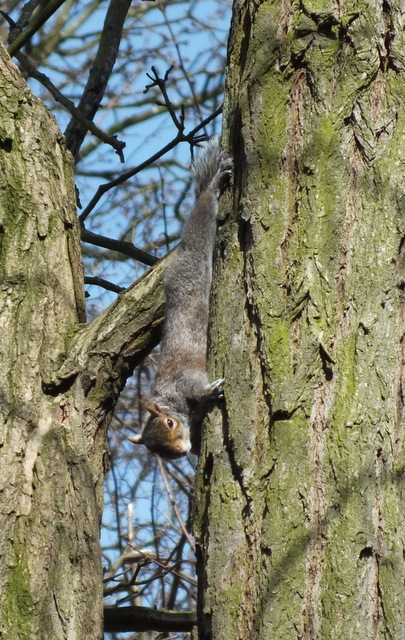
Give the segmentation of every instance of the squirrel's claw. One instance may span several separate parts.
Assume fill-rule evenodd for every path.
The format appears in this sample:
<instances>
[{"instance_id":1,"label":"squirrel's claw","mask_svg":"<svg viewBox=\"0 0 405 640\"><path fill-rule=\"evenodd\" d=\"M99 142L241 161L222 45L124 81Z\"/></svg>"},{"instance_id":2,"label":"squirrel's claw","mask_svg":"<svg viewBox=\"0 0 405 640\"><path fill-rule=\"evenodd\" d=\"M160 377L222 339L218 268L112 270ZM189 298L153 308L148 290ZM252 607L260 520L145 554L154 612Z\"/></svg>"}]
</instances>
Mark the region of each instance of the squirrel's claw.
<instances>
[{"instance_id":1,"label":"squirrel's claw","mask_svg":"<svg viewBox=\"0 0 405 640\"><path fill-rule=\"evenodd\" d=\"M224 397L223 387L224 381L225 383L225 378L220 378L207 385L205 389L205 394L213 399L219 399Z\"/></svg>"}]
</instances>

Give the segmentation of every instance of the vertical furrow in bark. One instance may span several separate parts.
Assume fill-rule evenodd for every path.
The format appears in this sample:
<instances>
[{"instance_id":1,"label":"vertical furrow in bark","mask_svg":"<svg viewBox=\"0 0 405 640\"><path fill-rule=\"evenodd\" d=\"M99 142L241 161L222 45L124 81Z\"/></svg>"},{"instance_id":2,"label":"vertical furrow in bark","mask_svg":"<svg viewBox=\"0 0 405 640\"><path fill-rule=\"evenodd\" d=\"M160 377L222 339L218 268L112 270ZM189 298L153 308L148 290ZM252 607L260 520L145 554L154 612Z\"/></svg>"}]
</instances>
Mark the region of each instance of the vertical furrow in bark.
<instances>
[{"instance_id":1,"label":"vertical furrow in bark","mask_svg":"<svg viewBox=\"0 0 405 640\"><path fill-rule=\"evenodd\" d=\"M398 364L394 380L394 384L396 401L396 409L393 433L393 441L392 445L393 451L393 470L395 470L397 465L400 454L403 441L404 415L404 401L405 349L405 251L405 238L402 238L398 253L397 264L398 309L398 317L397 321L399 341Z\"/></svg>"},{"instance_id":2,"label":"vertical furrow in bark","mask_svg":"<svg viewBox=\"0 0 405 640\"><path fill-rule=\"evenodd\" d=\"M334 384L333 380L321 382L315 391L309 424L311 429L311 436L309 444L310 467L309 516L310 539L307 550L306 569L306 589L303 614L304 622L304 638L308 640L315 640L319 638L320 622L320 612L319 608L324 550L326 542L325 528L326 512L325 491L324 486L325 480L323 472L324 466L325 433L329 427L328 423L329 413L333 403Z\"/></svg>"},{"instance_id":3,"label":"vertical furrow in bark","mask_svg":"<svg viewBox=\"0 0 405 640\"><path fill-rule=\"evenodd\" d=\"M376 535L375 538L375 546L372 560L371 571L373 579L373 583L374 592L371 599L371 611L369 616L370 626L370 636L373 640L378 638L379 631L384 615L381 595L380 578L380 561L383 555L383 539L384 535L383 528L381 511L382 507L382 495L381 484L382 468L381 451L377 451L375 462L375 503L373 507L373 517Z\"/></svg>"}]
</instances>

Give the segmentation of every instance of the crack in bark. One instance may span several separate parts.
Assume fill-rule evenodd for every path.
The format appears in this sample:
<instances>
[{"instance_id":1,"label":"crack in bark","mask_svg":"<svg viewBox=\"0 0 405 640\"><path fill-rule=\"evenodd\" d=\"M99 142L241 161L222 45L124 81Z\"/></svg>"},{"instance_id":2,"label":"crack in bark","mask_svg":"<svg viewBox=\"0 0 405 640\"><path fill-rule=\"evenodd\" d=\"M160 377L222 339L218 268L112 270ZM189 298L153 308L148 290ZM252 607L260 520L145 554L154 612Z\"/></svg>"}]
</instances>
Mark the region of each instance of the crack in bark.
<instances>
[{"instance_id":1,"label":"crack in bark","mask_svg":"<svg viewBox=\"0 0 405 640\"><path fill-rule=\"evenodd\" d=\"M381 506L381 475L383 462L381 450L378 450L375 460L375 481L376 479L374 514L376 537L373 560L374 564L374 597L372 600L373 610L371 615L372 629L371 627L372 640L377 640L382 620L387 620L384 611L382 595L380 583L380 558L382 557L383 537L383 532Z\"/></svg>"},{"instance_id":2,"label":"crack in bark","mask_svg":"<svg viewBox=\"0 0 405 640\"><path fill-rule=\"evenodd\" d=\"M397 370L395 375L396 397L396 405L395 418L393 430L393 458L392 467L396 467L397 462L400 451L403 434L404 414L404 387L403 383L404 379L405 347L405 281L403 276L405 263L405 238L402 238L398 252L397 269L399 283L398 287L399 291L398 318L397 322L398 326L398 333L400 337L399 344L399 350Z\"/></svg>"},{"instance_id":3,"label":"crack in bark","mask_svg":"<svg viewBox=\"0 0 405 640\"><path fill-rule=\"evenodd\" d=\"M319 637L319 606L320 584L322 573L322 561L325 544L324 529L325 513L326 509L325 502L323 472L323 457L325 442L325 432L327 428L327 415L332 402L333 384L326 379L316 390L310 419L311 435L309 449L310 453L311 483L309 492L310 522L310 528L311 536L308 544L306 592L304 599L303 619L304 631L303 639L314 640Z\"/></svg>"}]
</instances>

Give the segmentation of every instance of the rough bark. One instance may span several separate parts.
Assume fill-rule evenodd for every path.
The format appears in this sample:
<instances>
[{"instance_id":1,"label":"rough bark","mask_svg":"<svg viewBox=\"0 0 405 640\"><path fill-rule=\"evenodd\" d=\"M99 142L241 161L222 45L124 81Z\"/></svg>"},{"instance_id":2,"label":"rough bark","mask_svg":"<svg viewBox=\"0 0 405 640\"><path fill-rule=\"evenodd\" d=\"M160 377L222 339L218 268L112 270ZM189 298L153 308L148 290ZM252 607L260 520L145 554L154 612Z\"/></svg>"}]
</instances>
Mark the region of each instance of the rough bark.
<instances>
[{"instance_id":1,"label":"rough bark","mask_svg":"<svg viewBox=\"0 0 405 640\"><path fill-rule=\"evenodd\" d=\"M0 637L5 640L45 639L60 640L97 640L102 634L102 583L99 532L106 453L105 434L118 394L136 362L157 342L162 314L162 274L164 266L160 263L136 285L119 296L115 304L89 325L84 325L83 277L80 253L80 232L76 211L71 155L65 151L62 137L53 118L29 90L5 52L0 48L0 277L0 358L2 374L0 393Z\"/></svg>"},{"instance_id":2,"label":"rough bark","mask_svg":"<svg viewBox=\"0 0 405 640\"><path fill-rule=\"evenodd\" d=\"M403 15L397 3L235 2L230 41L226 125L236 167L234 198L219 234L213 298L212 377L225 377L225 402L206 424L199 469L196 530L199 546L199 640L239 640L405 638L404 495L404 266L405 50Z\"/></svg>"}]
</instances>

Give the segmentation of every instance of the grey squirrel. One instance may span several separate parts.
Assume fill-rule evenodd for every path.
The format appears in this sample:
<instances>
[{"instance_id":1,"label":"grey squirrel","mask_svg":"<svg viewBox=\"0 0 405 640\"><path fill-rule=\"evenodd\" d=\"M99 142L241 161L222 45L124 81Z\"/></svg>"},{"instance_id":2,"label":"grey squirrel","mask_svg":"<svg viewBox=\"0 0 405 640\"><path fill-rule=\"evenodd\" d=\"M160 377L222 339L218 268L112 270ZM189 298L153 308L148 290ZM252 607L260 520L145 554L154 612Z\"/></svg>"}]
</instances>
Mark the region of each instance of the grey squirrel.
<instances>
[{"instance_id":1,"label":"grey squirrel","mask_svg":"<svg viewBox=\"0 0 405 640\"><path fill-rule=\"evenodd\" d=\"M227 153L221 152L218 137L213 137L192 164L193 181L195 185L196 203L182 231L181 241L172 258L165 274L164 285L166 298L165 317L158 370L156 376L153 397L145 406L149 414L143 426L142 434L127 438L132 442L145 445L149 450L165 458L174 459L186 455L199 438L199 431L209 400L222 397L223 378L209 384L206 369L207 335L212 268L213 250L216 232L216 221L218 210L218 199L231 175L232 161Z\"/></svg>"}]
</instances>

